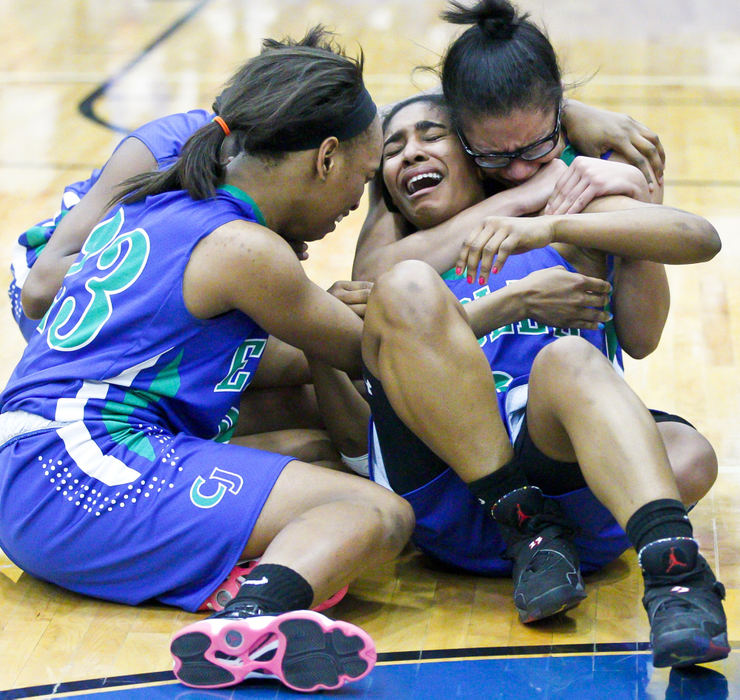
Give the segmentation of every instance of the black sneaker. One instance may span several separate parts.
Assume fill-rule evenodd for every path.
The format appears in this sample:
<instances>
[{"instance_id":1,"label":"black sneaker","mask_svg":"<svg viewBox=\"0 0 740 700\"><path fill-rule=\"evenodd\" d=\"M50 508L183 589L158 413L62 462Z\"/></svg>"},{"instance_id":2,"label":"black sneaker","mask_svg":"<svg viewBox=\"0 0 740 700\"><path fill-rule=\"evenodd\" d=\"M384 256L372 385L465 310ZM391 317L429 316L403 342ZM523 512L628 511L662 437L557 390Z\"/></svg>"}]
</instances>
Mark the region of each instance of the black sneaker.
<instances>
[{"instance_id":1,"label":"black sneaker","mask_svg":"<svg viewBox=\"0 0 740 700\"><path fill-rule=\"evenodd\" d=\"M367 676L375 664L376 652L372 639L360 628L345 622L332 620L315 611L299 610L278 614L267 614L251 603L234 601L221 611L181 629L173 638L170 649L175 661L174 674L184 685L201 688L217 688L235 685L247 679L277 679L290 689L305 692L334 689Z\"/></svg>"},{"instance_id":2,"label":"black sneaker","mask_svg":"<svg viewBox=\"0 0 740 700\"><path fill-rule=\"evenodd\" d=\"M653 665L657 667L671 666L678 668L725 658L730 652L727 633L727 624L722 602L725 596L724 586L717 580L705 560L698 552L698 543L690 538L671 538L657 541L643 547L638 556L645 583L643 603L648 615L651 629L650 639L653 652Z\"/></svg>"},{"instance_id":3,"label":"black sneaker","mask_svg":"<svg viewBox=\"0 0 740 700\"><path fill-rule=\"evenodd\" d=\"M505 556L513 561L514 603L522 622L527 623L542 619L573 608L586 598L585 588L580 570L579 558L572 540L574 529L562 514L556 502L545 498L539 488L528 486L511 492L497 501L491 509L492 516L499 525L507 547Z\"/></svg>"}]
</instances>

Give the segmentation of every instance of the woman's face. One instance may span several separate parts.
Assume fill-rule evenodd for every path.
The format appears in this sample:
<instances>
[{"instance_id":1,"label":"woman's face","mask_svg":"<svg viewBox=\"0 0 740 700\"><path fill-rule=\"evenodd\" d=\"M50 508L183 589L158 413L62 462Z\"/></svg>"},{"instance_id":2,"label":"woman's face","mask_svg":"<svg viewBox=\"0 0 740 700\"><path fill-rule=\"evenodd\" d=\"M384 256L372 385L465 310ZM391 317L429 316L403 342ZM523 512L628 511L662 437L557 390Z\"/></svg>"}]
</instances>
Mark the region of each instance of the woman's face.
<instances>
[{"instance_id":1,"label":"woman's face","mask_svg":"<svg viewBox=\"0 0 740 700\"><path fill-rule=\"evenodd\" d=\"M377 115L357 145L351 146L344 144L336 154L332 164L333 171L327 185L318 189L319 196L313 201L309 211L302 218L302 225L310 231L310 236L304 236L303 240L317 240L335 229L336 223L353 211L357 209L367 183L372 180L380 165L380 158L382 137L379 117Z\"/></svg>"},{"instance_id":2,"label":"woman's face","mask_svg":"<svg viewBox=\"0 0 740 700\"><path fill-rule=\"evenodd\" d=\"M451 128L451 121L445 109L420 100L402 108L391 119L384 132L382 175L390 197L403 216L416 227L422 229L431 227L446 220L484 198L483 187L472 160L467 157L456 134Z\"/></svg>"},{"instance_id":3,"label":"woman's face","mask_svg":"<svg viewBox=\"0 0 740 700\"><path fill-rule=\"evenodd\" d=\"M522 149L543 139L554 132L557 122L557 109L543 111L539 109L526 108L513 110L505 116L470 115L461 119L461 131L469 149L477 153L508 153ZM556 145L550 152L535 160L525 160L520 157L512 159L504 167L494 168L479 168L484 177L495 180L507 188L521 184L535 175L542 166L560 155L564 147L562 132L555 134Z\"/></svg>"}]
</instances>

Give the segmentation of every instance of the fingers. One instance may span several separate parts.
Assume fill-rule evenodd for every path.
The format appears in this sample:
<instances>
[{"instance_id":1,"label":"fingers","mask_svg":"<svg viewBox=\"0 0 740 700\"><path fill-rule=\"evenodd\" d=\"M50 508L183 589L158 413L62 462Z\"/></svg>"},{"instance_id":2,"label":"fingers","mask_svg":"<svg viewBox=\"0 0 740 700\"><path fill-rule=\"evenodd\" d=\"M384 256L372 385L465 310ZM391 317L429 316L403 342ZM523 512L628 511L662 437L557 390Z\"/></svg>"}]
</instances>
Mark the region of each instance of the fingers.
<instances>
[{"instance_id":1,"label":"fingers","mask_svg":"<svg viewBox=\"0 0 740 700\"><path fill-rule=\"evenodd\" d=\"M575 328L593 330L603 329L604 325L611 319L611 314L604 311L600 311L595 309L582 309L580 318L575 318L564 324L569 328Z\"/></svg>"},{"instance_id":2,"label":"fingers","mask_svg":"<svg viewBox=\"0 0 740 700\"><path fill-rule=\"evenodd\" d=\"M505 234L499 231L490 222L486 222L473 231L463 244L456 262L456 274L462 274L465 269L468 283L472 283L479 266L481 266L480 275L477 281L482 285L486 283L499 247L500 241Z\"/></svg>"},{"instance_id":3,"label":"fingers","mask_svg":"<svg viewBox=\"0 0 740 700\"><path fill-rule=\"evenodd\" d=\"M364 319L366 308L366 302L361 304L348 304L349 308L357 315L361 318Z\"/></svg>"},{"instance_id":4,"label":"fingers","mask_svg":"<svg viewBox=\"0 0 740 700\"><path fill-rule=\"evenodd\" d=\"M354 306L363 306L361 311L364 316L364 306L373 287L373 283L366 281L347 281L344 280L335 282L329 289L328 292L344 303L352 308ZM360 315L359 311L353 308L354 311Z\"/></svg>"},{"instance_id":5,"label":"fingers","mask_svg":"<svg viewBox=\"0 0 740 700\"><path fill-rule=\"evenodd\" d=\"M544 211L545 215L555 214L578 213L597 195L588 178L582 177L577 170L571 167L572 172L562 184L558 183L551 199L546 206Z\"/></svg>"},{"instance_id":6,"label":"fingers","mask_svg":"<svg viewBox=\"0 0 740 700\"><path fill-rule=\"evenodd\" d=\"M655 176L658 181L662 181L665 165L666 156L664 148L658 135L640 124L641 130L639 137L633 139L633 143L637 149L646 157Z\"/></svg>"},{"instance_id":7,"label":"fingers","mask_svg":"<svg viewBox=\"0 0 740 700\"><path fill-rule=\"evenodd\" d=\"M651 190L657 185L657 178L651 160L642 153L636 146L634 141L624 145L620 150L627 162L632 164L640 170L648 183ZM648 155L653 155L658 163L660 160L649 141L644 140L638 140L638 144L643 148ZM662 164L660 171L662 178Z\"/></svg>"},{"instance_id":8,"label":"fingers","mask_svg":"<svg viewBox=\"0 0 740 700\"><path fill-rule=\"evenodd\" d=\"M612 287L610 283L604 279L580 275L579 286L584 293L603 297L605 297L605 304L608 300L612 290ZM579 274L577 273L569 273L572 274Z\"/></svg>"},{"instance_id":9,"label":"fingers","mask_svg":"<svg viewBox=\"0 0 740 700\"><path fill-rule=\"evenodd\" d=\"M305 242L299 241L288 241L289 244L293 249L295 253L299 260L303 261L308 259L308 246Z\"/></svg>"}]
</instances>

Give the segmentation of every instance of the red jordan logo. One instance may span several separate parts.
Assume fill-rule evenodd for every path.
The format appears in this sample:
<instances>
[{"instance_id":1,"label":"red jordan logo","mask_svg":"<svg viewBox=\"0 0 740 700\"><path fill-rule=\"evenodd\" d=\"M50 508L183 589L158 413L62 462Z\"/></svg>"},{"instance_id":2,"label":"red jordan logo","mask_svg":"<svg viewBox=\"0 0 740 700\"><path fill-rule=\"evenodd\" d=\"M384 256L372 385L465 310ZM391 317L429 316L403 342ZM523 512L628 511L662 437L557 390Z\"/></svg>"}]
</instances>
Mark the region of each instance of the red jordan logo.
<instances>
[{"instance_id":1,"label":"red jordan logo","mask_svg":"<svg viewBox=\"0 0 740 700\"><path fill-rule=\"evenodd\" d=\"M674 552L675 548L671 546L668 559L668 566L665 573L670 573L674 567L680 567L687 568L687 563L681 561L676 557Z\"/></svg>"},{"instance_id":2,"label":"red jordan logo","mask_svg":"<svg viewBox=\"0 0 740 700\"><path fill-rule=\"evenodd\" d=\"M525 514L521 509L520 504L517 503L516 510L517 508L517 513L518 525L521 527L527 519L531 519L531 516Z\"/></svg>"}]
</instances>

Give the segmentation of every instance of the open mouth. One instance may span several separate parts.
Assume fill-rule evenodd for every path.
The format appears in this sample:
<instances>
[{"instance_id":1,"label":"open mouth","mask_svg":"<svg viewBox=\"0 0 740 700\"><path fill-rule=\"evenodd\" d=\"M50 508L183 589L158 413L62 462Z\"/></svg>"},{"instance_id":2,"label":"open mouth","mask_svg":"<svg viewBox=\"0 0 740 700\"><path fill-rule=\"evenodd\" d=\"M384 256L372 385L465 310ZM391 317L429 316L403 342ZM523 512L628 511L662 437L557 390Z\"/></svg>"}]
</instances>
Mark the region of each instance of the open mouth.
<instances>
[{"instance_id":1,"label":"open mouth","mask_svg":"<svg viewBox=\"0 0 740 700\"><path fill-rule=\"evenodd\" d=\"M414 195L422 191L432 189L437 186L441 182L443 178L441 174L435 171L429 171L414 175L406 181L405 188L408 195Z\"/></svg>"}]
</instances>

